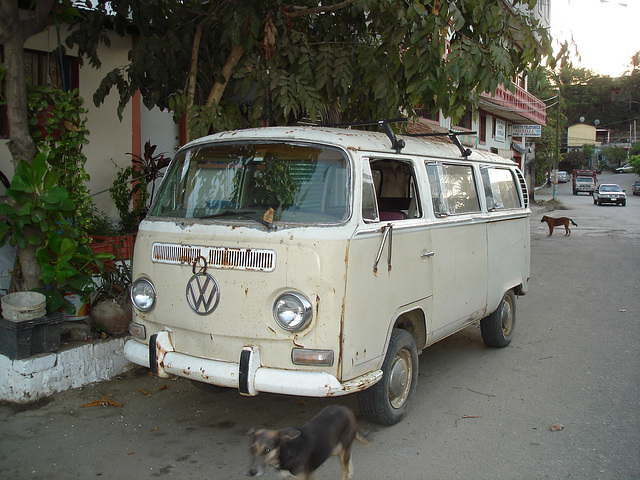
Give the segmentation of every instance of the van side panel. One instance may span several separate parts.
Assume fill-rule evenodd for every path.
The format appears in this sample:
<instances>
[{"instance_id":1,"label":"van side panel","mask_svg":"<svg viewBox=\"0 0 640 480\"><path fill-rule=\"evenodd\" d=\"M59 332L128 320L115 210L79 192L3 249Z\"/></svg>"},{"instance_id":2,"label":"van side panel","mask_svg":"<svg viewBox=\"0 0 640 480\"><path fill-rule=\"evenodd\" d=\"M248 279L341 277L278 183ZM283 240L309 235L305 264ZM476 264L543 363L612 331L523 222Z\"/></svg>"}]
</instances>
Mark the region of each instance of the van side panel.
<instances>
[{"instance_id":1,"label":"van side panel","mask_svg":"<svg viewBox=\"0 0 640 480\"><path fill-rule=\"evenodd\" d=\"M460 218L451 221L446 219L441 223L437 220L432 228L433 250L434 250L433 263L434 290L432 330L428 336L428 344L433 343L458 330L470 321L482 318L486 312L487 286L487 240L486 223L472 218L464 219Z\"/></svg>"},{"instance_id":2,"label":"van side panel","mask_svg":"<svg viewBox=\"0 0 640 480\"><path fill-rule=\"evenodd\" d=\"M529 212L516 214L492 214L492 219L487 225L488 248L487 253L488 260L489 288L487 303L488 307L488 314L493 312L497 307L505 292L514 287L520 287L519 293L526 293L528 280L530 276L530 235Z\"/></svg>"},{"instance_id":3,"label":"van side panel","mask_svg":"<svg viewBox=\"0 0 640 480\"><path fill-rule=\"evenodd\" d=\"M383 360L386 346L395 317L399 310L422 309L424 318L429 318L432 292L431 258L423 254L430 252L430 230L423 220L410 221L406 220L399 222L383 222L377 227L366 228L355 235L349 246L346 292L347 301L344 307L343 344L343 381L380 367ZM382 242L384 235L382 228L393 227L383 246ZM382 244L382 253L375 273L374 263ZM389 268L389 248L392 248Z\"/></svg>"}]
</instances>

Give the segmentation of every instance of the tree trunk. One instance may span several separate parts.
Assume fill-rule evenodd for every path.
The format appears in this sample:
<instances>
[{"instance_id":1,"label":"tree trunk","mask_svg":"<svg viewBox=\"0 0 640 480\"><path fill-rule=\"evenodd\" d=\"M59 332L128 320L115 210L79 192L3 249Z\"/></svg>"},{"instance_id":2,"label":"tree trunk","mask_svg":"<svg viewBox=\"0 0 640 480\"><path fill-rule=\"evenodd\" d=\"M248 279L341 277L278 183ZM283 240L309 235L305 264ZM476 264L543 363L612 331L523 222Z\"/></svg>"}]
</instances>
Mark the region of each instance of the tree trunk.
<instances>
[{"instance_id":1,"label":"tree trunk","mask_svg":"<svg viewBox=\"0 0 640 480\"><path fill-rule=\"evenodd\" d=\"M5 79L6 96L10 137L8 144L15 169L21 159L31 164L36 154L36 147L29 131L27 94L24 70L24 43L26 39L41 31L48 23L54 0L41 0L34 3L34 7L26 18L21 19L17 0L0 0L0 43L4 45ZM12 284L19 290L27 291L40 285L39 279L41 272L35 256L35 246L28 245L23 249L18 249L16 264L16 268L12 277ZM24 231L27 237L30 232Z\"/></svg>"},{"instance_id":2,"label":"tree trunk","mask_svg":"<svg viewBox=\"0 0 640 480\"><path fill-rule=\"evenodd\" d=\"M243 46L234 46L228 57L226 62L222 69L222 73L224 78L224 82L216 82L213 86L206 103L207 107L213 104L219 104L225 89L233 71L233 70L240 60L244 51Z\"/></svg>"},{"instance_id":3,"label":"tree trunk","mask_svg":"<svg viewBox=\"0 0 640 480\"><path fill-rule=\"evenodd\" d=\"M18 3L10 0L0 0L0 43L4 43L4 60L6 64L5 78L8 120L10 135L10 139L7 145L11 153L15 169L21 159L31 164L36 153L35 144L29 133L27 95L24 71L24 55L23 46L25 41L23 28L19 16Z\"/></svg>"},{"instance_id":4,"label":"tree trunk","mask_svg":"<svg viewBox=\"0 0 640 480\"><path fill-rule=\"evenodd\" d=\"M187 92L187 104L186 117L189 118L194 101L197 78L197 66L199 54L199 48L201 40L203 27L203 23L200 23L197 28L195 34L192 47L191 61ZM189 131L187 128L187 142L192 139Z\"/></svg>"}]
</instances>

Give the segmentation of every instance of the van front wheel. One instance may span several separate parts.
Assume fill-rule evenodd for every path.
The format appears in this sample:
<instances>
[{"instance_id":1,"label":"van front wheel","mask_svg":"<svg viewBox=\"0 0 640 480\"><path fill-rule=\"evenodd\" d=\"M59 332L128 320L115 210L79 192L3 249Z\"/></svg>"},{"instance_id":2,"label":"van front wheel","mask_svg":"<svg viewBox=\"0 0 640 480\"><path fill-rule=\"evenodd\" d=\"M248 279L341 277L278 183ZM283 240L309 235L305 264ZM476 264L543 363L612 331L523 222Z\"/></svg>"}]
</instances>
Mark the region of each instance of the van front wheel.
<instances>
[{"instance_id":1,"label":"van front wheel","mask_svg":"<svg viewBox=\"0 0 640 480\"><path fill-rule=\"evenodd\" d=\"M383 376L378 383L358 394L358 402L360 411L367 420L384 425L394 425L406 416L409 402L416 388L418 375L418 357L417 348L412 335L405 330L393 329L388 349L382 366Z\"/></svg>"},{"instance_id":2,"label":"van front wheel","mask_svg":"<svg viewBox=\"0 0 640 480\"><path fill-rule=\"evenodd\" d=\"M482 337L485 344L490 347L503 348L509 345L515 325L516 315L515 296L512 290L509 290L504 296L495 312L482 319L480 323Z\"/></svg>"}]
</instances>

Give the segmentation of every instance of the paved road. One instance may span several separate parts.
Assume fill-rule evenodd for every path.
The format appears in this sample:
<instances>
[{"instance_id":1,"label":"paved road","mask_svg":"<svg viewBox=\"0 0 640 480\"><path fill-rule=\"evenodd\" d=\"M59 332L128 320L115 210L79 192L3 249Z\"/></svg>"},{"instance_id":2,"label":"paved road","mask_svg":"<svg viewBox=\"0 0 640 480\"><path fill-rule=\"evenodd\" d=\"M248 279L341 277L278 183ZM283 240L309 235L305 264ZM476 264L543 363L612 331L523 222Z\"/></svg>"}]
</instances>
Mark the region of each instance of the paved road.
<instances>
[{"instance_id":1,"label":"paved road","mask_svg":"<svg viewBox=\"0 0 640 480\"><path fill-rule=\"evenodd\" d=\"M640 198L629 195L627 207L594 206L590 196L571 196L570 183L559 186L557 198L569 209L553 215L572 217L577 224L569 238L558 231L550 238L540 219L546 207L534 206L532 218L532 278L529 294L518 299L517 330L511 346L500 351L484 347L478 328L472 327L426 350L421 356L418 395L410 414L402 423L388 429L359 420L362 427L370 430L374 441L370 446L354 445L355 479L596 479L640 479ZM344 403L358 410L354 397L326 400L263 394L247 399L230 390L214 395L202 392L183 379L174 381L155 378L140 369L116 379L59 394L25 409L0 405L0 479L138 478L242 479L248 470L247 431L254 426L280 427L303 423L328 403ZM318 472L318 479L339 479L338 460L330 459ZM601 181L614 181L630 192L634 174L602 176ZM80 407L103 397L122 403L122 407ZM536 199L550 199L549 190L540 190ZM271 470L263 478L273 480L281 477ZM553 424L563 424L563 430L550 431Z\"/></svg>"}]
</instances>

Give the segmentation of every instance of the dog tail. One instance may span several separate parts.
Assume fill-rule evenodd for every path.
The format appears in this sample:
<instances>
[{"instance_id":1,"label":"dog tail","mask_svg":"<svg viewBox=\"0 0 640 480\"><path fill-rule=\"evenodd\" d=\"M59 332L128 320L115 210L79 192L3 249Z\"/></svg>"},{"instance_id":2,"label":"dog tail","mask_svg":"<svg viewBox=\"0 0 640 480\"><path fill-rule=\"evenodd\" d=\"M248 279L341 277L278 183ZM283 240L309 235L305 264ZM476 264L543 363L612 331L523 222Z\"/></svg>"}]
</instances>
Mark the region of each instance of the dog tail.
<instances>
[{"instance_id":1,"label":"dog tail","mask_svg":"<svg viewBox=\"0 0 640 480\"><path fill-rule=\"evenodd\" d=\"M573 220L569 219L572 224L577 227L578 226Z\"/></svg>"}]
</instances>

